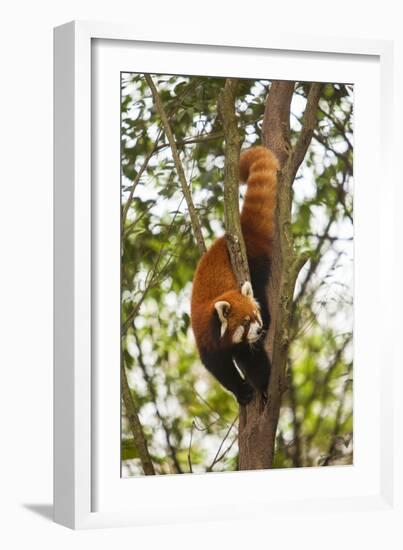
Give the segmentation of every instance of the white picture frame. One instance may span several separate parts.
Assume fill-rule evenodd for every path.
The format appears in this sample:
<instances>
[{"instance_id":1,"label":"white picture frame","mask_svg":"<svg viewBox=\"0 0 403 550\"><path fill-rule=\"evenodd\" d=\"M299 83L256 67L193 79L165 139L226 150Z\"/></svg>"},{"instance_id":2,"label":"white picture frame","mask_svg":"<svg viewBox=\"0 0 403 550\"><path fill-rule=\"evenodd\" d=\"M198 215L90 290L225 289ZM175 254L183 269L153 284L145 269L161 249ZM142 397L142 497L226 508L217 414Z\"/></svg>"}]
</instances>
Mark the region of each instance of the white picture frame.
<instances>
[{"instance_id":1,"label":"white picture frame","mask_svg":"<svg viewBox=\"0 0 403 550\"><path fill-rule=\"evenodd\" d=\"M54 490L55 521L72 528L83 528L253 517L283 513L298 514L302 503L309 514L320 514L324 507L329 511L355 510L370 513L387 511L397 517L396 501L393 417L393 349L388 343L389 331L385 324L375 329L365 312L365 296L369 295L373 282L379 281L372 309L376 318L391 318L391 295L396 282L390 270L375 269L373 276L363 277L371 259L368 249L368 239L374 238L377 244L371 257L376 265L393 256L393 230L391 212L395 206L393 184L386 185L383 194L378 197L375 184L381 168L384 181L392 182L393 46L391 42L365 40L276 35L257 37L247 32L230 41L212 36L199 39L184 29L180 36L148 36L146 31L122 24L72 22L55 29L54 52L55 98L55 277ZM168 476L118 481L115 466L120 446L115 434L120 430L119 407L115 409L119 375L110 370L110 378L98 375L92 359L99 354L94 336L94 310L102 318L108 313L111 338L117 332L111 303L98 306L102 282L94 283L97 270L107 267L97 255L97 235L101 230L96 218L110 212L116 220L116 211L107 197L97 195L93 174L114 173L119 152L111 141L97 144L98 135L93 126L98 121L100 105L103 113L113 99L113 88L107 85L120 59L124 70L136 70L126 63L139 63L138 72L154 67L153 54L170 47L170 54L164 62L164 72L203 73L203 58L218 59L237 77L236 53L250 60L255 56L271 56L272 63L269 78L276 78L276 60L280 71L286 59L297 73L293 79L314 80L319 66L330 74L332 64L344 68L356 58L372 69L363 70L363 83L375 78L371 98L374 109L372 122L363 113L355 134L357 155L370 154L371 168L358 161L359 177L369 181L368 204L359 209L358 223L363 227L356 245L364 250L357 274L362 278L362 289L356 301L358 329L374 343L371 357L363 348L358 363L368 362L369 377L356 376L355 397L362 406L355 415L363 427L367 418L377 436L362 437L368 458L349 468L310 469L222 474L202 476ZM114 140L118 126L110 127L113 108L99 127L99 134ZM258 488L268 481L273 489L270 498L264 498ZM102 166L93 159L98 147L107 151ZM212 490L227 496L212 504L210 495ZM108 253L116 249L116 240L101 244ZM381 139L370 144L367 136L372 128ZM116 281L117 262L114 271L108 272L108 280ZM129 503L134 491L142 506ZM189 496L198 491L198 504L193 505ZM94 101L97 86L106 92ZM112 340L103 351L110 353L115 347ZM137 45L136 56L123 54ZM199 60L193 70L187 70L196 56ZM375 212L376 221L372 230L370 216ZM374 408L368 407L368 397L375 400ZM138 55L148 59L147 68ZM303 58L309 62L296 68ZM354 69L352 65L349 70L354 80ZM370 235L363 235L366 226Z\"/></svg>"}]
</instances>

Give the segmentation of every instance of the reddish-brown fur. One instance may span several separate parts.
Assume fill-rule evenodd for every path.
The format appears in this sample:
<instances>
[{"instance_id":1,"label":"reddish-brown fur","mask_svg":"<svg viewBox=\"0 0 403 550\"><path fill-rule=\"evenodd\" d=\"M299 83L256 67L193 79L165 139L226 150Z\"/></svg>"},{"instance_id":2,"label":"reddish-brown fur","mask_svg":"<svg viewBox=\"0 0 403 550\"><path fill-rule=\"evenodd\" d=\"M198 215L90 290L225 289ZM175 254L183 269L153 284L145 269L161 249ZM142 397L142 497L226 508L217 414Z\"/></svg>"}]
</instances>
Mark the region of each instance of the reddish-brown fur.
<instances>
[{"instance_id":1,"label":"reddish-brown fur","mask_svg":"<svg viewBox=\"0 0 403 550\"><path fill-rule=\"evenodd\" d=\"M218 238L200 260L194 277L191 307L192 326L200 352L231 347L232 333L246 315L253 317L255 308L252 301L241 293L232 270L225 237ZM279 165L277 159L270 150L262 146L255 146L243 152L240 159L240 176L242 181L248 184L241 216L241 224L246 246L253 284L254 272L254 262L269 261L271 255L276 195L276 176ZM213 305L220 300L224 300L230 303L231 307L228 319L228 328L223 338L218 340L212 326L212 320L217 314ZM260 289L259 297L264 290ZM255 298L257 293L254 285Z\"/></svg>"}]
</instances>

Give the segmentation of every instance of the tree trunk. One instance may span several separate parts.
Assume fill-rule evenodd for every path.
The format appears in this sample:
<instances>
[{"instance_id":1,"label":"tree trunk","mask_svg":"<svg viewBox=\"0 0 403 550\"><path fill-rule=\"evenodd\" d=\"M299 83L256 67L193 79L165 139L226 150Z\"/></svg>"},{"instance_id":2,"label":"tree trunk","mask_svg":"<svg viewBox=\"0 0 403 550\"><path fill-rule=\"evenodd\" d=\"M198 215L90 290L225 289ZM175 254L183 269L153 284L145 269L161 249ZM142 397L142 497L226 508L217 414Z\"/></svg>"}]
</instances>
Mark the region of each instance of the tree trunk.
<instances>
[{"instance_id":1,"label":"tree trunk","mask_svg":"<svg viewBox=\"0 0 403 550\"><path fill-rule=\"evenodd\" d=\"M275 153L279 160L281 169L278 175L276 223L270 279L268 293L271 322L266 346L272 361L272 368L268 391L268 399L265 404L260 396L255 396L252 402L245 407L241 407L239 430L239 469L246 470L271 468L273 464L276 434L282 396L286 388L286 370L289 347L289 331L291 320L294 289L298 273L309 257L295 255L291 230L292 184L311 140L322 85L316 84L311 85L303 121L303 127L295 147L291 150L289 137L290 127L290 106L296 82L284 81L277 81L272 84L267 98L262 130L262 142Z\"/></svg>"}]
</instances>

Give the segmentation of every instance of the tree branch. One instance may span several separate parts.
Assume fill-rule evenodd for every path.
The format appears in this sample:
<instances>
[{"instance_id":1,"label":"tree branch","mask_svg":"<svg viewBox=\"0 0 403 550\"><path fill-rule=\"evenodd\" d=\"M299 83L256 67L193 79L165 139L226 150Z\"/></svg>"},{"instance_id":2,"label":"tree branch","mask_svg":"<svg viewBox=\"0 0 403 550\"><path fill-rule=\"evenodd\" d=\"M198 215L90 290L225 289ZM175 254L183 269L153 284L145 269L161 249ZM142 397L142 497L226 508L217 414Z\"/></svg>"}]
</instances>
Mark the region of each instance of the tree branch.
<instances>
[{"instance_id":1,"label":"tree branch","mask_svg":"<svg viewBox=\"0 0 403 550\"><path fill-rule=\"evenodd\" d=\"M206 248L199 219L194 205L193 200L180 157L177 148L175 139L166 113L163 106L162 102L156 87L150 74L145 74L145 78L152 92L155 106L159 114L163 124L167 138L169 142L183 194L187 203L193 231L195 236L198 247L201 255L206 251Z\"/></svg>"},{"instance_id":2,"label":"tree branch","mask_svg":"<svg viewBox=\"0 0 403 550\"><path fill-rule=\"evenodd\" d=\"M122 396L125 407L128 420L135 444L139 454L143 469L145 475L155 475L154 466L151 459L148 448L147 443L138 415L131 393L128 383L125 367L122 360L121 369L121 380Z\"/></svg>"},{"instance_id":3,"label":"tree branch","mask_svg":"<svg viewBox=\"0 0 403 550\"><path fill-rule=\"evenodd\" d=\"M218 100L218 111L222 121L224 130L225 148L224 189L224 211L227 246L229 253L233 270L240 288L245 281L250 281L250 277L245 244L241 228L239 209L239 163L240 143L235 108L235 96L238 82L234 79L227 78L224 87L221 91Z\"/></svg>"},{"instance_id":4,"label":"tree branch","mask_svg":"<svg viewBox=\"0 0 403 550\"><path fill-rule=\"evenodd\" d=\"M311 83L307 98L307 102L302 121L302 128L299 135L298 140L288 160L286 167L285 166L286 177L289 181L293 182L300 166L304 158L313 136L314 131L316 124L319 101L323 87L323 83Z\"/></svg>"}]
</instances>

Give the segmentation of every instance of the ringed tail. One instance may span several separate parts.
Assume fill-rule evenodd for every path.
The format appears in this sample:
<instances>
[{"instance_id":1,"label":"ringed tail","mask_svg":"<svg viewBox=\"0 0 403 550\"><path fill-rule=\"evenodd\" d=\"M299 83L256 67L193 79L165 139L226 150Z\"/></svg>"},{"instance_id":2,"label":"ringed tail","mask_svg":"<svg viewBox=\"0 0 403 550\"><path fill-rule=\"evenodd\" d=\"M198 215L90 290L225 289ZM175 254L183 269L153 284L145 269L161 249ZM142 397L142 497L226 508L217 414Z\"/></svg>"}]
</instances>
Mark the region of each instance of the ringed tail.
<instances>
[{"instance_id":1,"label":"ringed tail","mask_svg":"<svg viewBox=\"0 0 403 550\"><path fill-rule=\"evenodd\" d=\"M243 207L241 214L241 223L245 239L248 235L256 239L272 240L274 231L274 220L276 204L277 176L279 165L277 158L271 150L263 146L256 146L242 152L240 158L240 176L241 182L248 184Z\"/></svg>"}]
</instances>

